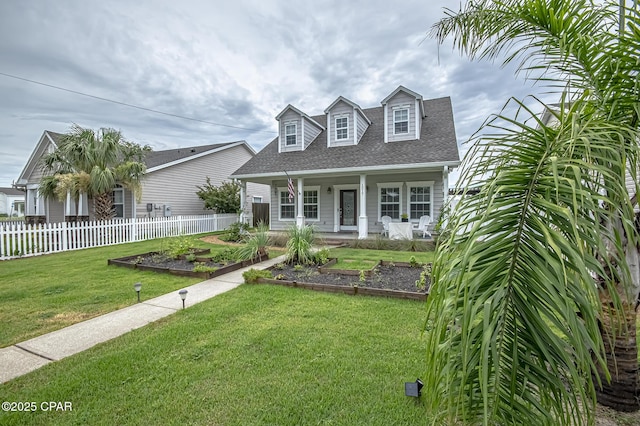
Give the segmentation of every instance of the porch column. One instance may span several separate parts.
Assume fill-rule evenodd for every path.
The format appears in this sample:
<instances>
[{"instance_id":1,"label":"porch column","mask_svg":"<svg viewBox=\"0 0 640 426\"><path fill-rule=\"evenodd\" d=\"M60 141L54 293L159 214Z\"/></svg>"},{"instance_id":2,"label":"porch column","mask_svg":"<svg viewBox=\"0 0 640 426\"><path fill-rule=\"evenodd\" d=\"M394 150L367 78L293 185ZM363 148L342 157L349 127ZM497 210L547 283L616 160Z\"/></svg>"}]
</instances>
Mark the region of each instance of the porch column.
<instances>
[{"instance_id":1,"label":"porch column","mask_svg":"<svg viewBox=\"0 0 640 426\"><path fill-rule=\"evenodd\" d=\"M242 223L246 223L246 214L245 210L246 198L246 182L244 181L240 181L240 222Z\"/></svg>"},{"instance_id":2,"label":"porch column","mask_svg":"<svg viewBox=\"0 0 640 426\"><path fill-rule=\"evenodd\" d=\"M368 237L368 219L366 210L367 200L367 194L366 175L362 174L360 177L359 193L360 195L359 205L360 215L358 219L358 239L364 239Z\"/></svg>"},{"instance_id":3,"label":"porch column","mask_svg":"<svg viewBox=\"0 0 640 426\"><path fill-rule=\"evenodd\" d=\"M65 219L67 219L73 215L72 207L73 205L74 200L72 198L71 193L72 192L68 191L66 196L65 209Z\"/></svg>"},{"instance_id":4,"label":"porch column","mask_svg":"<svg viewBox=\"0 0 640 426\"><path fill-rule=\"evenodd\" d=\"M301 228L305 226L304 207L304 201L303 197L304 191L304 178L297 178L297 196L296 198L297 206L296 227Z\"/></svg>"},{"instance_id":5,"label":"porch column","mask_svg":"<svg viewBox=\"0 0 640 426\"><path fill-rule=\"evenodd\" d=\"M443 193L444 191L443 198L443 204L446 204L448 197L449 189L448 191L449 181L448 177L449 175L449 168L448 166L444 166L443 171Z\"/></svg>"}]
</instances>

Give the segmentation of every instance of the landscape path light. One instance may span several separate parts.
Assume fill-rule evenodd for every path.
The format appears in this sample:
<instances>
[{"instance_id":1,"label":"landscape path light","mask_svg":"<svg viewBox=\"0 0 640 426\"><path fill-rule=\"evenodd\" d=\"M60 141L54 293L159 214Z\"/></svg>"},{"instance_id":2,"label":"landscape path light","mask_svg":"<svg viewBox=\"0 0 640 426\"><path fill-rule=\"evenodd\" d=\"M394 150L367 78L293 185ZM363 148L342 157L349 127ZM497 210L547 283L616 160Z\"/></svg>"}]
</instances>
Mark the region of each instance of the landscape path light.
<instances>
[{"instance_id":1,"label":"landscape path light","mask_svg":"<svg viewBox=\"0 0 640 426\"><path fill-rule=\"evenodd\" d=\"M188 291L185 289L179 291L179 294L181 298L183 306L183 310L185 307L185 301Z\"/></svg>"},{"instance_id":2,"label":"landscape path light","mask_svg":"<svg viewBox=\"0 0 640 426\"><path fill-rule=\"evenodd\" d=\"M137 302L140 303L140 293L142 284L140 282L136 282L133 287L137 294Z\"/></svg>"}]
</instances>

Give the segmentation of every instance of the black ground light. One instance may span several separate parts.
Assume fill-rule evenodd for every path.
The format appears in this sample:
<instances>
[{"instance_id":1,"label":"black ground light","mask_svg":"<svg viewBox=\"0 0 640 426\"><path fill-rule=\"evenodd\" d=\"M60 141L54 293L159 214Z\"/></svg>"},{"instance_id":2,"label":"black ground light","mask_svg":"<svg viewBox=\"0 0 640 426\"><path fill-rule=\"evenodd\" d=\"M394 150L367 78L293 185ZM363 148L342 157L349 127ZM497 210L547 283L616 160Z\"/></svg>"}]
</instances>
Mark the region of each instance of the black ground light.
<instances>
[{"instance_id":1,"label":"black ground light","mask_svg":"<svg viewBox=\"0 0 640 426\"><path fill-rule=\"evenodd\" d=\"M421 390L423 386L423 382L418 378L415 382L405 382L405 396L419 397L421 394Z\"/></svg>"}]
</instances>

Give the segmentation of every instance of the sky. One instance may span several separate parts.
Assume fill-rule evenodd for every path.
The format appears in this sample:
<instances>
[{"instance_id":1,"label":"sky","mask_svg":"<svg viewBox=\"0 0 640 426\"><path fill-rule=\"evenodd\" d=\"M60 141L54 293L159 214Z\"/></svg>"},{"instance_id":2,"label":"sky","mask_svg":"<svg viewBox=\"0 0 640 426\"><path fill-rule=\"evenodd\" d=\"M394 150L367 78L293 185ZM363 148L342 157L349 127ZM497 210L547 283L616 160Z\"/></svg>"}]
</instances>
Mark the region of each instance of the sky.
<instances>
[{"instance_id":1,"label":"sky","mask_svg":"<svg viewBox=\"0 0 640 426\"><path fill-rule=\"evenodd\" d=\"M450 42L440 47L428 34L432 25L444 17L443 7L458 8L459 2L439 0L349 0L284 1L280 0L135 0L68 0L53 2L45 0L1 0L0 9L0 187L8 187L17 180L45 129L65 134L73 124L95 129L108 127L120 130L126 139L159 150L241 140L246 140L257 152L277 135L276 115L290 104L310 115L319 115L340 95L366 108L380 106L380 102L401 84L428 99L451 96L458 142L463 156L466 151L464 144L491 114L498 113L511 96L519 98L542 91L499 63L473 62L452 49Z\"/></svg>"}]
</instances>

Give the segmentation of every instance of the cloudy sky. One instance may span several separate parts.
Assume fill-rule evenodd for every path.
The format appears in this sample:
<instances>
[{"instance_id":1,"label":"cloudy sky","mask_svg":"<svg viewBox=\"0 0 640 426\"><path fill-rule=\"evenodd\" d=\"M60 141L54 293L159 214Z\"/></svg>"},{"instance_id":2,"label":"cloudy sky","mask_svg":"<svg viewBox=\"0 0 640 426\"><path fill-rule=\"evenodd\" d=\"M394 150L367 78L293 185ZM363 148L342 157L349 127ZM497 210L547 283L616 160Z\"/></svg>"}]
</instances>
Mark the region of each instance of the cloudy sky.
<instances>
[{"instance_id":1,"label":"cloudy sky","mask_svg":"<svg viewBox=\"0 0 640 426\"><path fill-rule=\"evenodd\" d=\"M497 64L469 61L447 46L438 47L434 40L425 37L432 24L443 17L443 6L456 7L458 2L439 0L405 0L397 3L387 0L314 1L268 0L137 0L66 0L54 2L43 0L1 0L0 9L0 186L10 186L18 177L44 130L66 133L73 122L89 128L111 127L121 130L126 138L157 150L246 139L257 151L276 136L276 116L289 102L310 115L318 115L341 94L364 108L380 105L380 101L401 84L427 98L452 97L458 141L461 146L491 113L497 113L510 96L522 97L540 90Z\"/></svg>"}]
</instances>

